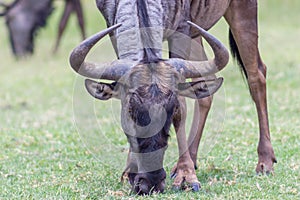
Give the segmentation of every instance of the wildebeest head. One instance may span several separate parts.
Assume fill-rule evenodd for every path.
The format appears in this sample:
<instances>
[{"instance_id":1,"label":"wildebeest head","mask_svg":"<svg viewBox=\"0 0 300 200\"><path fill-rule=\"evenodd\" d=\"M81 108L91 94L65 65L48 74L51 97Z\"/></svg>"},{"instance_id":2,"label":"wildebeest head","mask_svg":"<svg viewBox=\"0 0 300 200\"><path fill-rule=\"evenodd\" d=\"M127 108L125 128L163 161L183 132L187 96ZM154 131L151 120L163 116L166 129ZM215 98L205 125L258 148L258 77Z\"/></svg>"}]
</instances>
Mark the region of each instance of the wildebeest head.
<instances>
[{"instance_id":1,"label":"wildebeest head","mask_svg":"<svg viewBox=\"0 0 300 200\"><path fill-rule=\"evenodd\" d=\"M168 136L171 124L174 117L180 117L180 111L179 96L182 96L197 99L206 97L214 93L221 86L223 78L221 78L206 82L185 82L185 78L192 78L215 73L226 65L228 58L228 53L225 47L213 37L199 27L199 30L213 48L216 58L213 60L202 62L188 61L180 59L157 60L152 62L144 61L140 61L136 62L123 60L118 60L108 64L94 64L83 61L91 48L104 36L120 26L121 25L115 25L87 39L74 49L70 57L70 63L73 69L80 74L89 78L113 80L113 83L102 83L87 79L85 83L86 88L91 95L100 100L106 100L112 98L117 98L121 100L122 107L121 112L121 117L122 127L128 139L130 146L127 169L129 180L135 191L139 194L148 194L152 192L164 192L166 174L163 168L163 160L165 151L167 147Z\"/></svg>"},{"instance_id":2,"label":"wildebeest head","mask_svg":"<svg viewBox=\"0 0 300 200\"><path fill-rule=\"evenodd\" d=\"M40 1L32 0L15 0L12 4L8 5L1 4L3 8L4 6L4 11L2 12L2 16L5 16L6 24L8 28L12 50L16 57L21 57L33 53L34 47L34 37L36 33L39 28L45 26L47 18L51 13L53 9L52 0L38 0Z\"/></svg>"}]
</instances>

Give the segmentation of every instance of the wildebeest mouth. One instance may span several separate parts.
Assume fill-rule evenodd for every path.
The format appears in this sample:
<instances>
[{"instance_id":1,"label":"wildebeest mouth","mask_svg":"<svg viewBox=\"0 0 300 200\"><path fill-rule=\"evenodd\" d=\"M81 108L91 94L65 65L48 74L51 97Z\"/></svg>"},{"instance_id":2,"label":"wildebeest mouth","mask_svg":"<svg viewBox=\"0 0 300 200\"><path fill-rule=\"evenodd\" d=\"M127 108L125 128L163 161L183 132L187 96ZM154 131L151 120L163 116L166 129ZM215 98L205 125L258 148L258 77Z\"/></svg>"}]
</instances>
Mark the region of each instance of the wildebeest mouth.
<instances>
[{"instance_id":1,"label":"wildebeest mouth","mask_svg":"<svg viewBox=\"0 0 300 200\"><path fill-rule=\"evenodd\" d=\"M139 195L146 195L154 193L163 193L164 191L165 185L166 173L164 169L163 168L152 172L142 173L129 173L129 181L132 186L132 191Z\"/></svg>"}]
</instances>

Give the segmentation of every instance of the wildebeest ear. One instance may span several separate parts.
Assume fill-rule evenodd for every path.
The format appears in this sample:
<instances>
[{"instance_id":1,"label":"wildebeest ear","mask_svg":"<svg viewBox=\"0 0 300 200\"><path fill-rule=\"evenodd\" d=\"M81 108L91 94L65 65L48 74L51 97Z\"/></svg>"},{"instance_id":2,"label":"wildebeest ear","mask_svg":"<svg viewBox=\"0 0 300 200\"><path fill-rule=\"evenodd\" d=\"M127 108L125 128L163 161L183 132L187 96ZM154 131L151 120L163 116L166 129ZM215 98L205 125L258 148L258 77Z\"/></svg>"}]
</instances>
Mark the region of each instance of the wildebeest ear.
<instances>
[{"instance_id":1,"label":"wildebeest ear","mask_svg":"<svg viewBox=\"0 0 300 200\"><path fill-rule=\"evenodd\" d=\"M223 82L223 78L219 77L221 78L219 78L212 80L201 81L193 82L179 83L178 86L178 92L180 96L183 96L195 99L199 99L207 97L212 95L213 94L219 89Z\"/></svg>"},{"instance_id":2,"label":"wildebeest ear","mask_svg":"<svg viewBox=\"0 0 300 200\"><path fill-rule=\"evenodd\" d=\"M119 98L118 92L116 89L116 82L110 83L112 84L100 82L96 82L92 80L86 79L85 82L85 86L90 95L100 100L107 100L113 97L114 98Z\"/></svg>"}]
</instances>

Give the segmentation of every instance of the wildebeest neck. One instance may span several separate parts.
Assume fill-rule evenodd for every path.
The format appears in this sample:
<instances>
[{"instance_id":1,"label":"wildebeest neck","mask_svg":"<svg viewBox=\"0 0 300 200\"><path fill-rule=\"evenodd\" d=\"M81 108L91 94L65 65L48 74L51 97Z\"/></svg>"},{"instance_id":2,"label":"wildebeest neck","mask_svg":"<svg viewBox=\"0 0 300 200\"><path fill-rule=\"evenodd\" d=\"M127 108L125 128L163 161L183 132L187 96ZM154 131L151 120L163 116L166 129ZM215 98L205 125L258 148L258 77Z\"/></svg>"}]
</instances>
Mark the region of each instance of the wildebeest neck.
<instances>
[{"instance_id":1,"label":"wildebeest neck","mask_svg":"<svg viewBox=\"0 0 300 200\"><path fill-rule=\"evenodd\" d=\"M114 33L117 46L117 51L119 59L125 59L140 60L144 58L149 58L150 60L153 58L162 58L161 48L162 50L163 30L163 9L160 1L150 4L146 1L142 0L132 1L121 0L117 2L117 7L115 17L115 23L120 23L123 25Z\"/></svg>"}]
</instances>

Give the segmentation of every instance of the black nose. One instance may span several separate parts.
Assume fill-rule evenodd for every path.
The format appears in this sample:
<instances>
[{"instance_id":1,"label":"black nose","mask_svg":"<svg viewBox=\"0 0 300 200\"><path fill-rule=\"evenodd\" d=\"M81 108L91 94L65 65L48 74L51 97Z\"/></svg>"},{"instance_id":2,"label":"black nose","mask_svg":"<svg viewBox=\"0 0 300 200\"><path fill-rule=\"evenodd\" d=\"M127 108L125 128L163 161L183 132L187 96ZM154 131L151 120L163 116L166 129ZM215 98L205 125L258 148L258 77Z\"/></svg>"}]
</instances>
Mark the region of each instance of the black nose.
<instances>
[{"instance_id":1,"label":"black nose","mask_svg":"<svg viewBox=\"0 0 300 200\"><path fill-rule=\"evenodd\" d=\"M132 175L131 177L133 180L130 181L133 187L133 190L136 194L141 195L148 195L154 193L162 193L164 192L165 184L166 173L165 173L164 169L159 170L154 172L143 173L139 174L135 174L134 177Z\"/></svg>"}]
</instances>

